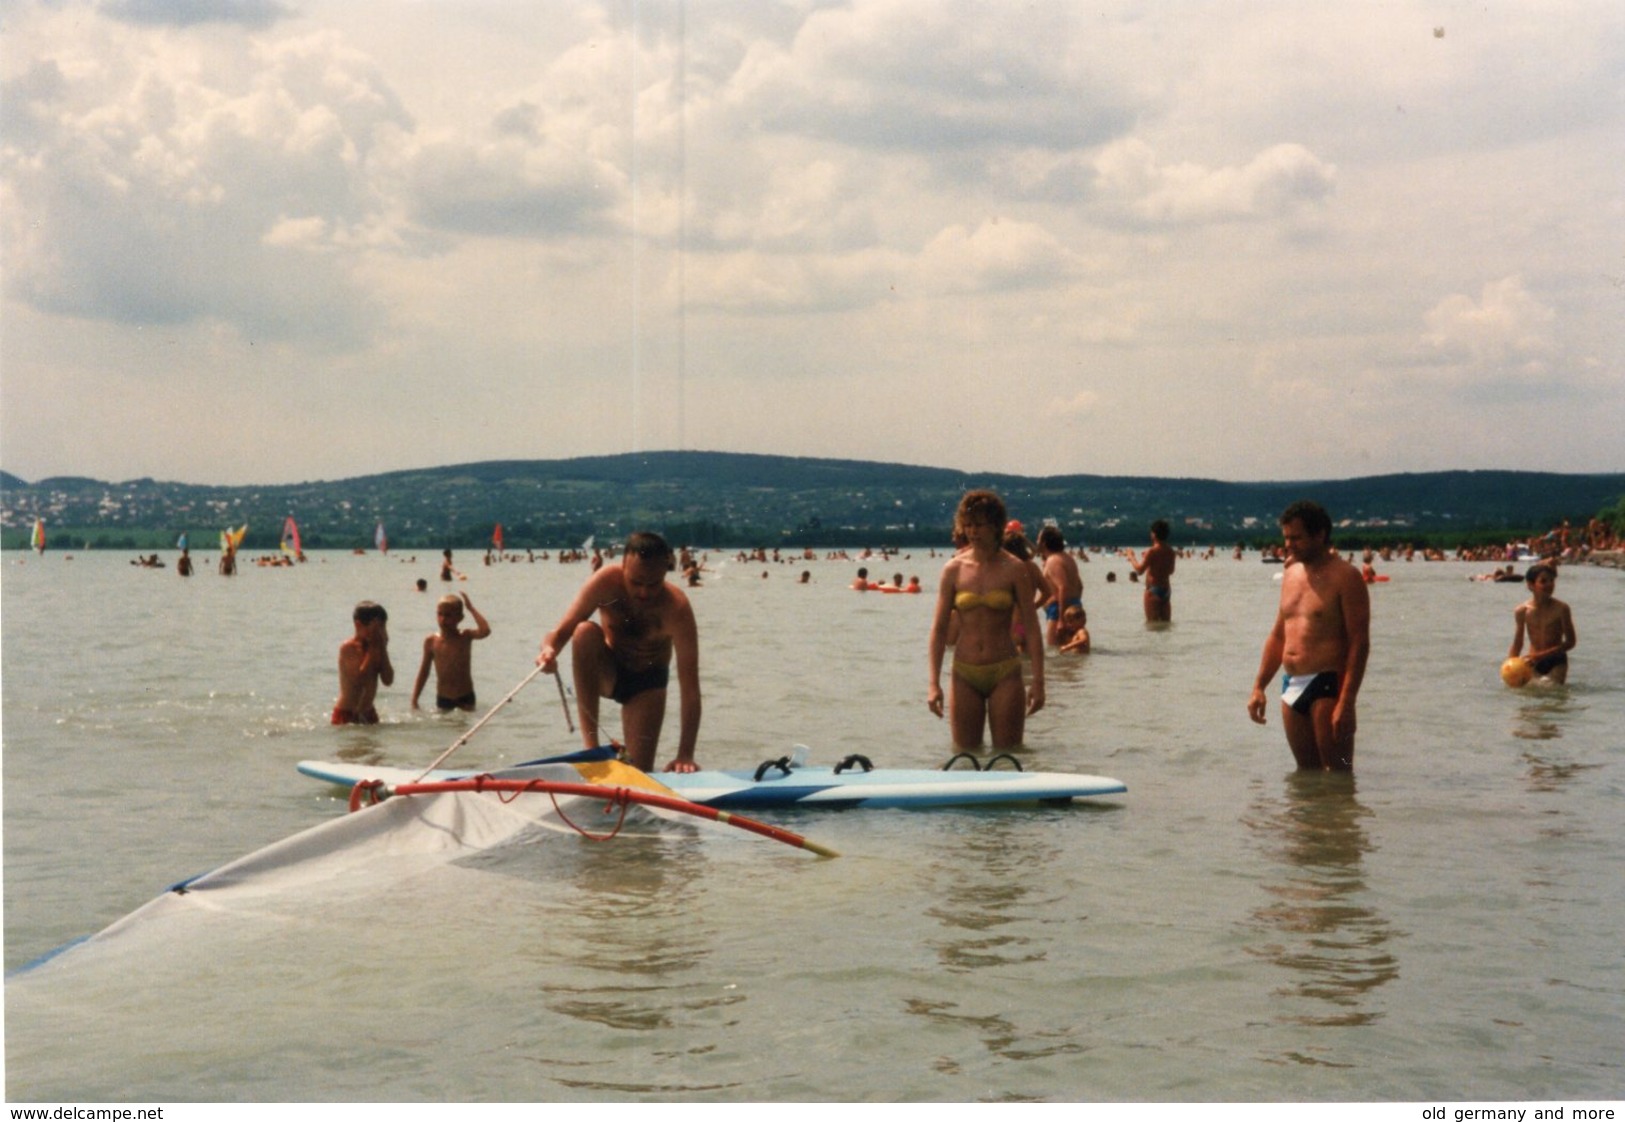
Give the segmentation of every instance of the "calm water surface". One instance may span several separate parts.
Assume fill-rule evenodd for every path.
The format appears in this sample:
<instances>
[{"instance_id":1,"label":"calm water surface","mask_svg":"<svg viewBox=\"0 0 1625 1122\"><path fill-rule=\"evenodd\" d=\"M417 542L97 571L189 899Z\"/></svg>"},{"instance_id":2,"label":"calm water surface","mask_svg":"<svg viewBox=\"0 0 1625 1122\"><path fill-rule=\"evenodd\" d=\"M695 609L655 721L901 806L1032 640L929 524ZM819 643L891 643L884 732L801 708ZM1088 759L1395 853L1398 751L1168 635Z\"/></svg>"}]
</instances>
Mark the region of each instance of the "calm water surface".
<instances>
[{"instance_id":1,"label":"calm water surface","mask_svg":"<svg viewBox=\"0 0 1625 1122\"><path fill-rule=\"evenodd\" d=\"M1466 581L1482 565L1400 563L1374 592L1374 655L1362 699L1357 778L1295 774L1275 715L1264 730L1247 721L1243 704L1280 586L1255 557L1181 562L1172 628L1147 630L1123 564L1098 557L1084 569L1095 654L1051 665L1048 708L1029 723L1026 766L1122 778L1129 794L1056 810L786 812L773 818L842 851L830 862L731 831L590 843L563 837L460 864L369 875L66 954L6 980L6 1091L11 1100L552 1099L828 1100L1380 1100L1618 1098L1624 1093L1625 980L1619 947L1625 912L1625 574L1568 567L1558 583L1581 634L1568 689L1507 691L1495 676L1523 587ZM10 555L2 567L5 938L9 971L114 921L176 882L345 811L334 791L294 774L303 757L424 765L471 726L474 717L413 714L406 706L423 636L432 629L437 556L320 555L296 570L245 569L234 580L133 569L123 555ZM883 766L936 766L950 755L947 729L923 707L930 597L859 595L845 589L856 564L746 565L713 557L714 577L696 593L706 704L700 760L745 767L805 742L824 763L859 750ZM483 707L516 685L585 569L546 563L484 566L468 555L466 589L496 628L474 656ZM397 676L376 729L329 728L336 650L360 597L389 607ZM572 747L552 681L539 679L473 737L452 762L489 767ZM940 563L919 552L895 566L933 586Z\"/></svg>"}]
</instances>

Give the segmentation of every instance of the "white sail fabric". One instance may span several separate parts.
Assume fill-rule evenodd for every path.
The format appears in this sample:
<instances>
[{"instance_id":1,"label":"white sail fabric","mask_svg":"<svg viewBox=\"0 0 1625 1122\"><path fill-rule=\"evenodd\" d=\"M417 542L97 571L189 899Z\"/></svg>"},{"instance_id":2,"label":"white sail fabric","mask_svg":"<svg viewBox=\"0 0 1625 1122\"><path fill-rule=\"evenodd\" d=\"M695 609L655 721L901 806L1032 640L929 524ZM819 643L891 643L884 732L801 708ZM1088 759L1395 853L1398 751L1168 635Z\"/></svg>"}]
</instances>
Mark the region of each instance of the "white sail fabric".
<instances>
[{"instance_id":1,"label":"white sail fabric","mask_svg":"<svg viewBox=\"0 0 1625 1122\"><path fill-rule=\"evenodd\" d=\"M464 859L487 855L506 847L579 840L580 833L625 837L675 833L684 837L713 823L657 808L612 802L612 789L604 797L527 792L519 795L464 791L394 797L307 829L178 885L75 947L113 943L139 930L148 939L156 928L172 927L191 916L224 913L265 916L284 912L290 916L388 889L390 885ZM580 782L580 774L565 766L556 778Z\"/></svg>"}]
</instances>

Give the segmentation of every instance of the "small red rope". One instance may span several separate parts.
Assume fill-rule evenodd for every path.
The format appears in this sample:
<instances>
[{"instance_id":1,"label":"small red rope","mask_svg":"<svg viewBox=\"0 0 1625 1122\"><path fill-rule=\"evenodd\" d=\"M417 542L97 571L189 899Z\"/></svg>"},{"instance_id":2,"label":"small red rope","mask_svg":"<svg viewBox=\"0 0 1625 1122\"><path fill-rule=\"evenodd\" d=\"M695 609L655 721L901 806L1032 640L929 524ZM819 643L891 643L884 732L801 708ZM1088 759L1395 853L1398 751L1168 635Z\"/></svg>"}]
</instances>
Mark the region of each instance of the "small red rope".
<instances>
[{"instance_id":1,"label":"small red rope","mask_svg":"<svg viewBox=\"0 0 1625 1122\"><path fill-rule=\"evenodd\" d=\"M594 834L572 821L559 805L556 792L548 791L556 813L563 822L587 840L598 842L609 841L616 837L622 830L631 800L627 798L624 788L615 788L602 813L608 814L613 806L620 805L620 814L613 830L607 834ZM539 785L518 788L509 795L500 790L496 791L500 801L506 804L512 803L522 794L539 790Z\"/></svg>"},{"instance_id":2,"label":"small red rope","mask_svg":"<svg viewBox=\"0 0 1625 1122\"><path fill-rule=\"evenodd\" d=\"M613 830L609 834L596 835L584 829L572 821L559 806L556 793L549 792L554 808L560 819L586 839L598 842L611 840L619 834L624 824L630 802L618 790L616 797L606 804L602 813L608 814L612 806L619 804L620 814Z\"/></svg>"}]
</instances>

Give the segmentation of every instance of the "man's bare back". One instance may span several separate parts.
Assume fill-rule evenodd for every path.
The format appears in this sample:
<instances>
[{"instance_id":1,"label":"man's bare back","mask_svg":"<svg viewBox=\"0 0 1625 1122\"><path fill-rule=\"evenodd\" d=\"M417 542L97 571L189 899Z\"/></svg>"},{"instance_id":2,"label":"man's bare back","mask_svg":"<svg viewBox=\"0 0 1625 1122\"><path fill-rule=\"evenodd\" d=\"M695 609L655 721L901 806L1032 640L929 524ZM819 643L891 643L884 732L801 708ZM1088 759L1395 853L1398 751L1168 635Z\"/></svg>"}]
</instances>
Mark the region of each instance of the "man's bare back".
<instances>
[{"instance_id":1,"label":"man's bare back","mask_svg":"<svg viewBox=\"0 0 1625 1122\"><path fill-rule=\"evenodd\" d=\"M1129 559L1135 573L1144 576L1143 608L1146 620L1150 622L1164 622L1171 619L1171 578L1177 563L1177 553L1166 542L1169 530L1166 520L1158 519L1151 526L1152 544L1142 557L1136 557L1133 551L1129 550Z\"/></svg>"},{"instance_id":2,"label":"man's bare back","mask_svg":"<svg viewBox=\"0 0 1625 1122\"><path fill-rule=\"evenodd\" d=\"M1064 605L1081 599L1083 590L1082 578L1076 561L1064 552L1052 552L1046 556L1043 566L1043 573L1053 593L1053 599Z\"/></svg>"},{"instance_id":3,"label":"man's bare back","mask_svg":"<svg viewBox=\"0 0 1625 1122\"><path fill-rule=\"evenodd\" d=\"M1046 640L1052 645L1059 645L1060 621L1068 607L1082 607L1083 582L1077 562L1066 550L1064 538L1057 527L1045 526L1040 532L1038 540L1039 547L1044 556L1042 574L1051 594L1043 607L1047 621Z\"/></svg>"},{"instance_id":4,"label":"man's bare back","mask_svg":"<svg viewBox=\"0 0 1625 1122\"><path fill-rule=\"evenodd\" d=\"M1158 542L1149 547L1143 557L1143 572L1147 585L1167 585L1176 567L1177 555L1171 546Z\"/></svg>"}]
</instances>

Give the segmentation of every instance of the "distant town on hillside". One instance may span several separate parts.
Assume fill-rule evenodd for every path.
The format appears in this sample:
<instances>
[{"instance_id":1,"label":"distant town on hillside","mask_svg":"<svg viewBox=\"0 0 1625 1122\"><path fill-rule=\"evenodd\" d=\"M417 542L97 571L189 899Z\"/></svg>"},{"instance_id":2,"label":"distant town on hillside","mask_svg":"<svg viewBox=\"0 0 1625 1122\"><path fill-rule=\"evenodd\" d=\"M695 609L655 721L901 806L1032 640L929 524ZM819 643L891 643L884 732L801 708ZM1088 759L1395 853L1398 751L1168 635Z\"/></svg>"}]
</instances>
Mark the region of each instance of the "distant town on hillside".
<instances>
[{"instance_id":1,"label":"distant town on hillside","mask_svg":"<svg viewBox=\"0 0 1625 1122\"><path fill-rule=\"evenodd\" d=\"M1625 474L1565 474L1507 471L1462 471L1382 475L1358 479L1248 483L1195 479L1082 475L1035 477L861 461L707 452L654 452L557 460L500 461L392 472L342 480L259 486L214 486L139 479L117 483L62 476L30 482L0 472L0 539L6 548L25 548L36 520L43 521L51 548L168 549L184 531L197 548L213 548L217 531L247 525L244 551L276 550L286 518L296 519L305 549L371 548L381 523L392 546L404 548L485 548L500 523L507 549L544 549L618 540L634 529L656 529L676 542L707 548L945 543L956 502L969 487L993 487L1030 530L1053 521L1073 544L1116 545L1142 542L1152 519L1168 519L1176 544L1260 543L1276 536L1275 518L1288 502L1312 497L1330 510L1344 542L1462 542L1541 532L1566 520L1579 523L1622 502Z\"/></svg>"}]
</instances>

